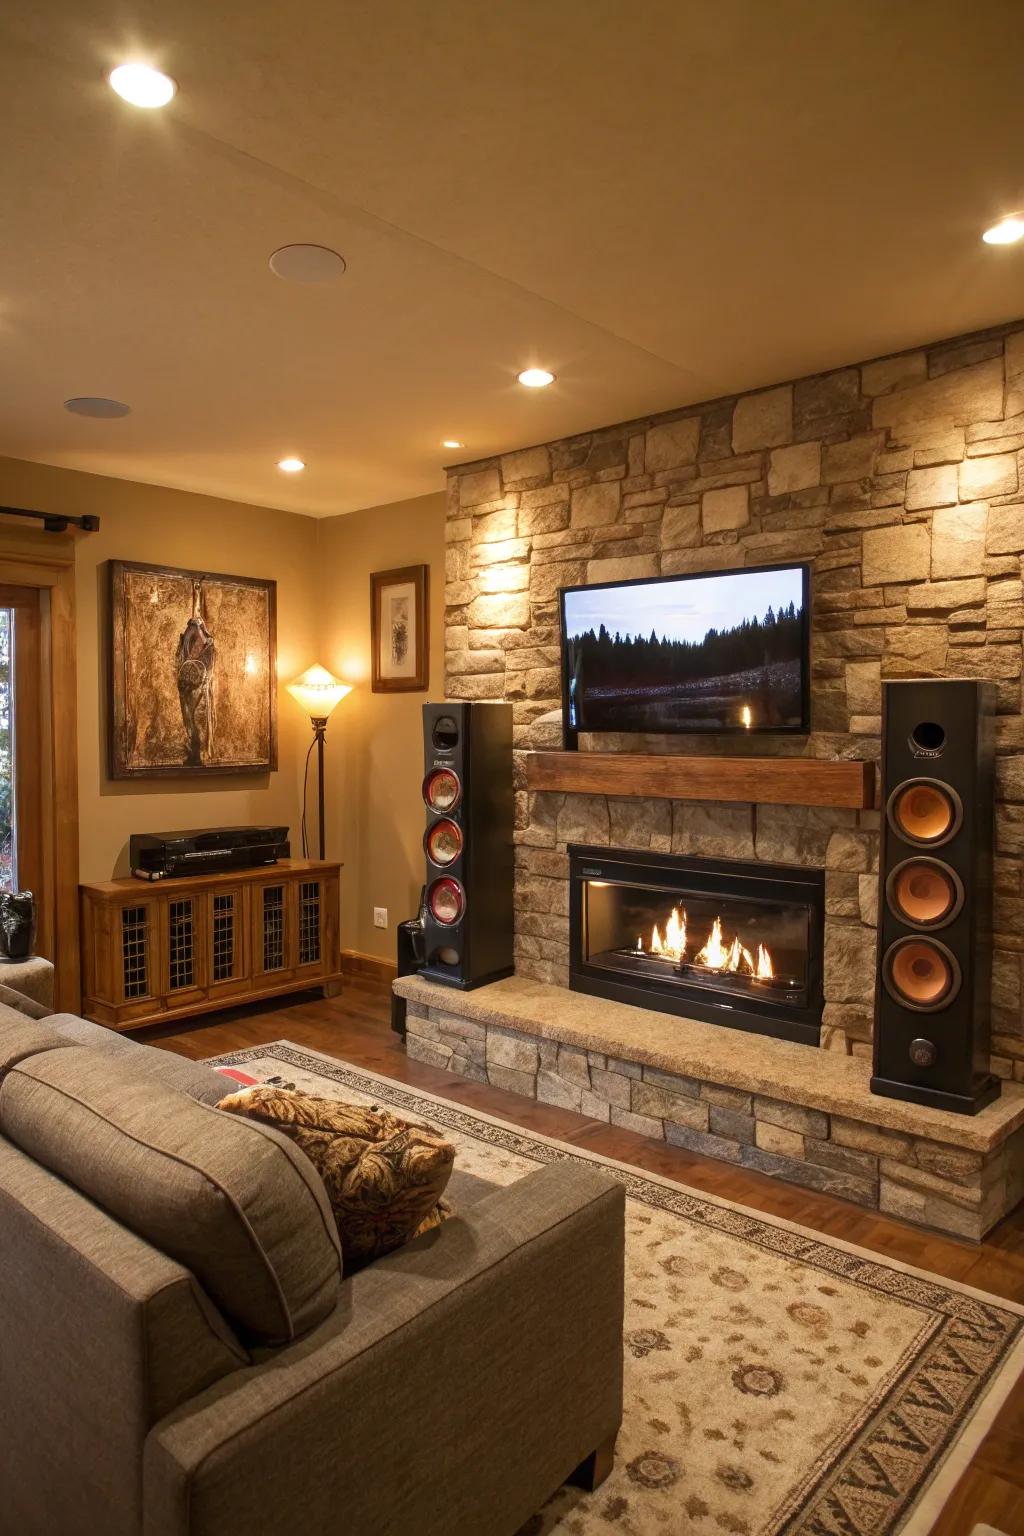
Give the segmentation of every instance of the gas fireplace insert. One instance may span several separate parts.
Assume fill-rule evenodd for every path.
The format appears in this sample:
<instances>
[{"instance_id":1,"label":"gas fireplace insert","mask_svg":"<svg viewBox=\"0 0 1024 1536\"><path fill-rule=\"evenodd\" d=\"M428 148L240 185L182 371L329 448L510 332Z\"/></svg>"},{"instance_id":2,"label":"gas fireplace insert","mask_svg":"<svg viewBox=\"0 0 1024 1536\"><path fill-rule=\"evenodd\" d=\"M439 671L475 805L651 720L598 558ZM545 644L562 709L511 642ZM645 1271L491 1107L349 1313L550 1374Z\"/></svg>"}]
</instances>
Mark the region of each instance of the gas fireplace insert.
<instances>
[{"instance_id":1,"label":"gas fireplace insert","mask_svg":"<svg viewBox=\"0 0 1024 1536\"><path fill-rule=\"evenodd\" d=\"M573 990L817 1046L823 1005L822 979L824 871L750 861L719 860L574 845L570 847L570 983Z\"/></svg>"}]
</instances>

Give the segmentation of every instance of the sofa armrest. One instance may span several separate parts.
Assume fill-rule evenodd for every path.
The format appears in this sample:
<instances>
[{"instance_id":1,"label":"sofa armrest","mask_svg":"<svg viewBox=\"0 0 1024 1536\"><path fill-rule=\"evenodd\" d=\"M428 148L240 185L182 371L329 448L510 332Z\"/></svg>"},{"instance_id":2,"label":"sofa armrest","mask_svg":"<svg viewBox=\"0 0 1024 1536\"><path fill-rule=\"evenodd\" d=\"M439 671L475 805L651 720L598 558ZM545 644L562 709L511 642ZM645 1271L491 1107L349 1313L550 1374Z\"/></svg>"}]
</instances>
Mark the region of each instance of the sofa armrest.
<instances>
[{"instance_id":1,"label":"sofa armrest","mask_svg":"<svg viewBox=\"0 0 1024 1536\"><path fill-rule=\"evenodd\" d=\"M584 1459L617 1431L622 1411L624 1192L621 1183L592 1166L554 1163L484 1198L467 1212L344 1282L336 1314L305 1339L213 1388L152 1429L144 1465L145 1536L226 1536L258 1529L262 1536L286 1536L300 1526L326 1535L511 1536Z\"/></svg>"}]
</instances>

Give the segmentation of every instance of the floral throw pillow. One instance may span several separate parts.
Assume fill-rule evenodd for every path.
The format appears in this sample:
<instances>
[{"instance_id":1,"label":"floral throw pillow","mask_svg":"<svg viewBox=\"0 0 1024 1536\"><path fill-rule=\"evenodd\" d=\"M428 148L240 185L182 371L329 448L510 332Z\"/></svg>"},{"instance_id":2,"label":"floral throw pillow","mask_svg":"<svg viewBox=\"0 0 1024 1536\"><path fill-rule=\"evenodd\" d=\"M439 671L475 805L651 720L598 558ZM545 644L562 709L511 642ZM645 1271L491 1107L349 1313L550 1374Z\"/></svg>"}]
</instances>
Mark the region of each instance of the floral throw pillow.
<instances>
[{"instance_id":1,"label":"floral throw pillow","mask_svg":"<svg viewBox=\"0 0 1024 1536\"><path fill-rule=\"evenodd\" d=\"M452 1169L456 1150L434 1128L404 1121L387 1110L359 1106L270 1085L258 1085L225 1097L216 1107L268 1125L288 1136L311 1160L324 1182L340 1236L346 1273L353 1271L440 1223L453 1213L443 1197Z\"/></svg>"}]
</instances>

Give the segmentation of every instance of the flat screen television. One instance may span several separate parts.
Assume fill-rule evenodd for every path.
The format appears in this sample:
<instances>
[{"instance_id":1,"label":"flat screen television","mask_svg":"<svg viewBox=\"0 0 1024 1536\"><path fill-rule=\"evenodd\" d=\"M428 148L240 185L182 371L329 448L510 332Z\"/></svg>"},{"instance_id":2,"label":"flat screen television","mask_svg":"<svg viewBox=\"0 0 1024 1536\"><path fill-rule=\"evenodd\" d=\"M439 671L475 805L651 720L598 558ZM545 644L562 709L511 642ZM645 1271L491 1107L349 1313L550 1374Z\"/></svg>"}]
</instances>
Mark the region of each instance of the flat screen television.
<instances>
[{"instance_id":1,"label":"flat screen television","mask_svg":"<svg viewBox=\"0 0 1024 1536\"><path fill-rule=\"evenodd\" d=\"M578 732L708 733L805 732L809 729L809 638L810 566L800 563L565 588L560 591L564 730L566 746L575 746Z\"/></svg>"}]
</instances>

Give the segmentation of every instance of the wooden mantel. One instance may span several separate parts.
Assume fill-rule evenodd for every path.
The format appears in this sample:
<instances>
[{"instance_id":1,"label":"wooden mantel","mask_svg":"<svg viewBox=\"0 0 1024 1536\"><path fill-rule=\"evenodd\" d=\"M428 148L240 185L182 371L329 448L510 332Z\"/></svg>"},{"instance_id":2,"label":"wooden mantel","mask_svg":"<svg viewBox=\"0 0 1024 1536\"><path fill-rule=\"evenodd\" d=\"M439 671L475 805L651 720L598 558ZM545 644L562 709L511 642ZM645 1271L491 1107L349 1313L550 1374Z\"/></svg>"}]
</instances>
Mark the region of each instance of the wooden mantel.
<instances>
[{"instance_id":1,"label":"wooden mantel","mask_svg":"<svg viewBox=\"0 0 1024 1536\"><path fill-rule=\"evenodd\" d=\"M866 761L827 761L806 758L660 755L559 751L541 751L527 754L527 785L530 790L630 797L647 797L686 800L791 804L866 809L874 805L875 765Z\"/></svg>"}]
</instances>

